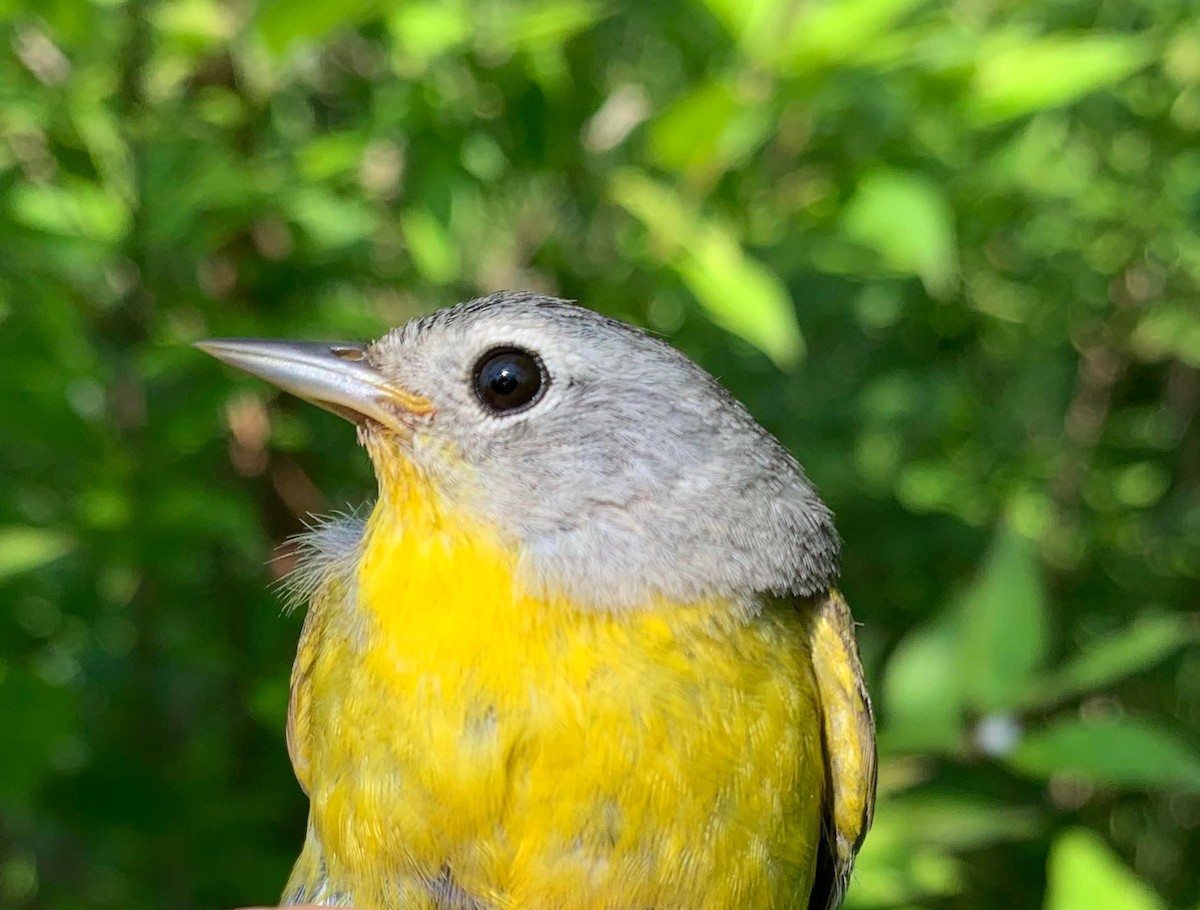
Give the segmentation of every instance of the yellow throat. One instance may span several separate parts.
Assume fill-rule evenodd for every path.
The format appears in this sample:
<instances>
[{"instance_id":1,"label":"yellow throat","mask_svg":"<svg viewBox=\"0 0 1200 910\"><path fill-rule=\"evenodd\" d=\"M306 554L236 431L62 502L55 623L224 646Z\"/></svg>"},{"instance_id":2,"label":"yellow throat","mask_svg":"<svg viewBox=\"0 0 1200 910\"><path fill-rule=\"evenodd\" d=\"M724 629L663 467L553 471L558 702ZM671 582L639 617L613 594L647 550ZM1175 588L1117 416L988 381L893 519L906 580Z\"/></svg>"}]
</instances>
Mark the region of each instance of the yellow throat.
<instances>
[{"instance_id":1,"label":"yellow throat","mask_svg":"<svg viewBox=\"0 0 1200 910\"><path fill-rule=\"evenodd\" d=\"M328 575L311 604L294 670L289 738L295 770L311 801L308 841L284 895L294 901L351 902L363 910L568 910L668 910L804 908L812 884L827 790L820 698L814 676L812 626L795 606L775 605L752 617L731 603L655 604L617 612L528 596L516 581L516 557L490 532L441 499L428 480L394 457L380 470L381 492L353 566Z\"/></svg>"}]
</instances>

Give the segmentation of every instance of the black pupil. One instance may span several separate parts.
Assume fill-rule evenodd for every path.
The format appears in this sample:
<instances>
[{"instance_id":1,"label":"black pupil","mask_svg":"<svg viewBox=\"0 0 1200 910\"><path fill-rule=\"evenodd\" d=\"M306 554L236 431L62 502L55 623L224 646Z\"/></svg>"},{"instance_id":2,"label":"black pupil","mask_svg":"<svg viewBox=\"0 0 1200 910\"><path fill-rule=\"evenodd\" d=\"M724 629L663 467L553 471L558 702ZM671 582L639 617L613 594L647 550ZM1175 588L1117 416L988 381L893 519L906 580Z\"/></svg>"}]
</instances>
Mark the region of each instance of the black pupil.
<instances>
[{"instance_id":1,"label":"black pupil","mask_svg":"<svg viewBox=\"0 0 1200 910\"><path fill-rule=\"evenodd\" d=\"M502 349L487 353L481 360L476 375L476 390L482 402L491 409L498 412L508 411L523 407L534 401L542 390L543 374L537 359L530 353L517 349Z\"/></svg>"}]
</instances>

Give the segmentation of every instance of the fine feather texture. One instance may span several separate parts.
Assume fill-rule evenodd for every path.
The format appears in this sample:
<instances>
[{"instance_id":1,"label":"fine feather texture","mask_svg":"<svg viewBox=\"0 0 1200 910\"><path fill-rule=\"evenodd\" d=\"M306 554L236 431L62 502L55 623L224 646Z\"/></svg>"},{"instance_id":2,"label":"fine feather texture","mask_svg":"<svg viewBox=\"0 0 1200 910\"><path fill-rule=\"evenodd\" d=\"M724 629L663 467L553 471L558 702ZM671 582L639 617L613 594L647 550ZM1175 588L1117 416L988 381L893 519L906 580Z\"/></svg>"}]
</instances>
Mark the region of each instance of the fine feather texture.
<instances>
[{"instance_id":1,"label":"fine feather texture","mask_svg":"<svg viewBox=\"0 0 1200 910\"><path fill-rule=\"evenodd\" d=\"M370 839L352 838L357 862L334 861L331 869L322 844L312 829L284 899L296 903L356 904L400 910L506 910L534 906L593 906L582 894L570 905L527 903L511 889L523 878L504 856L483 873L486 893L469 893L443 864L464 849L469 858L492 832L511 825L503 813L476 822L464 831L453 817L453 802L427 819L407 804L386 810L389 789L405 803L397 780L416 773L433 790L485 805L499 798L508 813L522 816L521 846L528 851L547 848L538 835L539 814L548 808L540 798L525 803L513 800L511 777L523 772L543 779L552 799L568 807L588 806L594 788L606 786L594 767L580 771L571 762L525 768L510 750L491 793L473 771L468 786L436 766L443 750L422 737L442 723L461 750L466 735L473 757L487 765L477 737L496 735L507 725L537 739L526 711L497 709L509 688L494 680L475 689L453 667L467 665L473 677L489 654L500 681L522 669L505 661L542 665L548 659L539 650L581 631L561 624L530 621L531 602L514 597L511 561L491 551L484 534L425 501L421 485L399 478L393 495L378 506L369 525L352 516L309 530L304 570L306 581L318 586L298 660L295 697L305 707L294 753L298 774L314 798L312 825L330 825L328 799L341 805L348 790L365 787L356 799L363 801L354 814L389 819ZM654 657L631 651L626 617L603 617L601 625L612 624L620 632L621 652L608 658L610 672L638 674L643 681L627 690L617 690L607 716L596 716L595 694L562 680L563 666L555 666L551 678L538 681L539 701L568 698L581 743L594 723L607 739L623 742L622 722L685 724L665 741L675 744L675 771L656 783L637 762L619 773L624 799L643 806L638 786L663 787L672 822L686 832L682 852L675 854L688 879L699 875L705 903L684 904L668 891L671 877L653 883L654 910L687 907L829 910L841 904L856 851L869 825L874 796L874 734L846 602L836 593L792 606L776 602L766 615L731 621L732 614L721 610L700 624L719 636L705 648L689 641L703 615L692 607L667 620L681 624L674 632L700 660L680 663L673 654ZM320 736L341 711L328 703L312 717L312 691L327 688L320 675L365 655L373 665L382 646L394 660L405 653L413 664L407 685L387 674L366 687L367 697L395 705L409 705L374 722L359 723L348 767L343 743ZM764 825L765 832L792 830L779 841L768 837L761 849L794 857L780 868L797 870L769 887L719 852L717 805L744 798L748 819L791 805L791 828ZM755 714L738 719L738 711L656 705L652 686L644 682L665 672L655 661L670 657L669 672L678 674L668 688L677 704L704 700L701 692L687 693L701 678L760 678L781 698L774 708L758 699ZM803 781L782 777L775 790L770 786L756 798L735 784L718 793L716 803L694 800L692 780L726 776L730 780L757 769L745 752L756 734L740 725L748 720L773 744L760 784L792 764L811 781L822 781L821 800L798 812L795 787ZM348 644L362 639L363 608L385 629L414 608L438 617L415 617L415 626L385 635L394 646L369 645L366 653ZM815 684L808 712L819 702L824 735L801 752L792 753L793 734L813 726L805 713L789 714L805 703L801 694ZM446 827L445 839L424 857L406 841L402 818L424 827ZM443 698L425 705L418 694L433 678L459 686L447 718ZM580 876L599 860L607 867L615 860L604 852L583 860L575 847L568 852ZM604 658L591 653L597 647L595 618L579 644L603 667ZM653 833L633 843L639 864L658 865L647 855ZM510 638L514 630L489 626L523 616L519 650ZM632 874L614 889L637 895L648 883ZM639 831L671 828L662 818L629 821ZM379 777L360 779L357 770L365 762L379 775L379 762L394 770ZM360 605L358 585L365 569L366 582L376 593ZM745 652L748 642L759 640L781 654ZM610 825L623 815L618 798L605 811ZM322 786L322 769L335 771L335 786ZM613 854L631 846L610 833ZM408 638L414 651L394 650L397 637ZM754 841L735 837L733 850L750 849ZM389 869L387 882L362 869ZM721 872L704 874L705 856ZM788 653L803 661L788 671ZM352 685L340 698L365 690ZM801 856L814 857L807 874ZM405 858L386 861L376 851ZM800 623L781 618L794 610ZM338 838L335 857L346 849ZM360 539L369 527L373 542ZM701 894L686 894L686 900L701 900ZM717 725L704 731L706 717ZM754 904L740 904L752 892Z\"/></svg>"},{"instance_id":2,"label":"fine feather texture","mask_svg":"<svg viewBox=\"0 0 1200 910\"><path fill-rule=\"evenodd\" d=\"M367 349L367 357L388 382L433 403L434 412L402 449L448 501L464 506L521 552L520 578L529 589L547 595L568 594L575 603L601 609L624 609L657 597L683 602L717 595L744 606L758 593L807 596L825 591L837 577L840 546L831 515L794 458L712 376L671 346L637 329L567 302L529 294L500 294L438 312L395 329ZM496 348L520 348L538 355L548 378L535 407L500 416L482 407L472 381L477 360Z\"/></svg>"},{"instance_id":3,"label":"fine feather texture","mask_svg":"<svg viewBox=\"0 0 1200 910\"><path fill-rule=\"evenodd\" d=\"M384 910L456 910L466 899L486 908L605 910L616 906L673 910L792 910L806 905L814 874L827 792L819 704L801 615L789 607L747 616L723 603L660 606L652 611L598 613L531 598L514 582L514 560L486 531L434 499L426 484L394 475L368 523L351 594L333 576L316 594L299 652L295 761L311 800L312 855L299 864L286 894L344 893L359 906Z\"/></svg>"},{"instance_id":4,"label":"fine feather texture","mask_svg":"<svg viewBox=\"0 0 1200 910\"><path fill-rule=\"evenodd\" d=\"M289 612L308 604L317 589L333 575L352 574L354 562L365 528L363 513L369 513L373 504L367 504L357 509L325 516L312 515L306 525L306 530L290 537L287 542L293 546L290 553L294 560L293 567L276 582L276 590L283 601L285 610Z\"/></svg>"},{"instance_id":5,"label":"fine feather texture","mask_svg":"<svg viewBox=\"0 0 1200 910\"><path fill-rule=\"evenodd\" d=\"M365 522L355 514L316 524L296 540L297 567L281 585L290 602L309 601L292 677L287 734L291 762L311 804L308 834L284 901L352 905L368 910L827 910L839 905L871 817L874 794L874 730L848 608L835 588L841 546L829 512L793 457L703 370L657 338L565 302L527 294L500 294L413 321L369 346L222 342L221 355L356 420L379 481L379 498ZM535 404L507 414L490 407L476 386L480 359L513 348L528 352L544 371Z\"/></svg>"}]
</instances>

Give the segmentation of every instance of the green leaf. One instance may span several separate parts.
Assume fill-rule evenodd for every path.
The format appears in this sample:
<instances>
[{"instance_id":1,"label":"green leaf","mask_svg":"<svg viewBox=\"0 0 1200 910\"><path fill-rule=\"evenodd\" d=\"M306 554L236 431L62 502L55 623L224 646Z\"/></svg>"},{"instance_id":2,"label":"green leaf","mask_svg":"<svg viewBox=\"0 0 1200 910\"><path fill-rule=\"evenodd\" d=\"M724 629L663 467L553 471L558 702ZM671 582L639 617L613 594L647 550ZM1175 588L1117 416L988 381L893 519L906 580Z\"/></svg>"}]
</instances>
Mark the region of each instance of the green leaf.
<instances>
[{"instance_id":1,"label":"green leaf","mask_svg":"<svg viewBox=\"0 0 1200 910\"><path fill-rule=\"evenodd\" d=\"M788 4L781 0L758 0L752 3L741 0L703 0L703 4L751 59L759 60L767 55L779 42L781 36L780 29L789 13Z\"/></svg>"},{"instance_id":2,"label":"green leaf","mask_svg":"<svg viewBox=\"0 0 1200 910\"><path fill-rule=\"evenodd\" d=\"M880 749L884 752L956 751L964 739L964 728L957 676L959 659L957 629L944 617L932 624L909 633L894 651L886 667L882 688L880 717L883 727L880 736Z\"/></svg>"},{"instance_id":3,"label":"green leaf","mask_svg":"<svg viewBox=\"0 0 1200 910\"><path fill-rule=\"evenodd\" d=\"M317 39L342 26L356 24L368 18L382 6L379 0L343 0L337 3L330 3L319 0L264 0L258 6L256 21L257 29L268 49L277 54L282 53L295 41Z\"/></svg>"},{"instance_id":4,"label":"green leaf","mask_svg":"<svg viewBox=\"0 0 1200 910\"><path fill-rule=\"evenodd\" d=\"M151 17L159 34L192 48L205 49L229 40L237 30L237 19L228 14L228 10L215 0L175 0L152 7Z\"/></svg>"},{"instance_id":5,"label":"green leaf","mask_svg":"<svg viewBox=\"0 0 1200 910\"><path fill-rule=\"evenodd\" d=\"M296 160L300 177L308 184L355 173L361 165L367 137L356 131L342 131L320 135L304 144L296 153Z\"/></svg>"},{"instance_id":6,"label":"green leaf","mask_svg":"<svg viewBox=\"0 0 1200 910\"><path fill-rule=\"evenodd\" d=\"M801 72L832 64L843 64L859 60L874 53L881 39L894 29L898 19L927 0L826 0L821 3L805 3L791 30L792 39L788 42L784 65L790 71Z\"/></svg>"},{"instance_id":7,"label":"green leaf","mask_svg":"<svg viewBox=\"0 0 1200 910\"><path fill-rule=\"evenodd\" d=\"M134 163L127 139L121 132L121 123L115 112L107 106L96 104L90 98L85 102L76 100L71 109L72 121L100 174L99 182L112 197L119 200L128 200L134 196Z\"/></svg>"},{"instance_id":8,"label":"green leaf","mask_svg":"<svg viewBox=\"0 0 1200 910\"><path fill-rule=\"evenodd\" d=\"M1147 668L1165 659L1184 645L1200 640L1200 631L1193 617L1180 615L1141 616L1128 628L1092 643L1081 653L1037 683L1024 702L1031 707L1063 701L1110 685L1122 678Z\"/></svg>"},{"instance_id":9,"label":"green leaf","mask_svg":"<svg viewBox=\"0 0 1200 910\"><path fill-rule=\"evenodd\" d=\"M694 88L667 108L654 121L649 134L649 151L656 164L679 171L714 158L720 134L727 123L739 109L740 105L733 87L724 82L706 82Z\"/></svg>"},{"instance_id":10,"label":"green leaf","mask_svg":"<svg viewBox=\"0 0 1200 910\"><path fill-rule=\"evenodd\" d=\"M1029 808L1015 807L994 801L956 793L919 791L890 798L887 804L890 815L901 820L907 839L916 843L937 845L958 851L975 850L1003 841L1029 839L1038 829L1037 813Z\"/></svg>"},{"instance_id":11,"label":"green leaf","mask_svg":"<svg viewBox=\"0 0 1200 910\"><path fill-rule=\"evenodd\" d=\"M1162 910L1164 903L1130 871L1096 833L1080 828L1064 831L1052 845L1048 859L1047 888L1044 910Z\"/></svg>"},{"instance_id":12,"label":"green leaf","mask_svg":"<svg viewBox=\"0 0 1200 910\"><path fill-rule=\"evenodd\" d=\"M442 2L412 3L396 6L389 21L390 26L402 45L404 56L411 62L426 62L469 42L474 32L469 11Z\"/></svg>"},{"instance_id":13,"label":"green leaf","mask_svg":"<svg viewBox=\"0 0 1200 910\"><path fill-rule=\"evenodd\" d=\"M401 223L408 251L416 267L426 279L435 284L446 284L455 279L460 271L460 255L458 246L448 230L431 211L425 208L410 207L401 214Z\"/></svg>"},{"instance_id":14,"label":"green leaf","mask_svg":"<svg viewBox=\"0 0 1200 910\"><path fill-rule=\"evenodd\" d=\"M847 910L874 908L911 907L923 898L952 895L961 891L966 877L962 861L939 843L926 840L927 830L908 824L907 813L913 802L907 799L899 802L885 801L880 807L871 831L856 862L855 873L846 903Z\"/></svg>"},{"instance_id":15,"label":"green leaf","mask_svg":"<svg viewBox=\"0 0 1200 910\"><path fill-rule=\"evenodd\" d=\"M42 528L22 526L0 527L0 580L32 570L62 557L74 548L75 542L68 536L60 532Z\"/></svg>"},{"instance_id":16,"label":"green leaf","mask_svg":"<svg viewBox=\"0 0 1200 910\"><path fill-rule=\"evenodd\" d=\"M673 190L638 172L629 170L617 173L610 183L610 198L644 224L662 249L661 260L674 269L715 324L744 339L772 358L782 368L792 367L804 354L803 340L791 300L781 280L767 266L747 255L732 232L716 222L706 220L690 210Z\"/></svg>"},{"instance_id":17,"label":"green leaf","mask_svg":"<svg viewBox=\"0 0 1200 910\"><path fill-rule=\"evenodd\" d=\"M1045 584L1038 561L1034 543L1005 524L998 532L976 580L954 607L960 632L959 653L960 684L968 703L979 711L994 711L1019 706L1045 655L1047 641Z\"/></svg>"},{"instance_id":18,"label":"green leaf","mask_svg":"<svg viewBox=\"0 0 1200 910\"><path fill-rule=\"evenodd\" d=\"M749 102L731 85L725 82L706 82L693 89L665 110L652 125L649 138L649 151L655 162L665 168L682 171L723 171L756 149L767 137L774 124L767 108Z\"/></svg>"},{"instance_id":19,"label":"green leaf","mask_svg":"<svg viewBox=\"0 0 1200 910\"><path fill-rule=\"evenodd\" d=\"M919 276L932 296L945 297L952 291L956 282L958 269L953 212L941 189L930 179L921 174L892 170L876 170L865 174L842 215L842 229L848 238L880 253L885 266L899 273Z\"/></svg>"},{"instance_id":20,"label":"green leaf","mask_svg":"<svg viewBox=\"0 0 1200 910\"><path fill-rule=\"evenodd\" d=\"M780 279L762 263L746 255L734 235L715 224L706 224L700 229L691 248L684 253L677 265L680 276L715 323L763 351L784 369L794 366L803 356L803 342L790 297Z\"/></svg>"},{"instance_id":21,"label":"green leaf","mask_svg":"<svg viewBox=\"0 0 1200 910\"><path fill-rule=\"evenodd\" d=\"M981 48L972 87L971 109L976 120L985 122L998 121L1073 102L1092 92L1118 83L1150 62L1153 55L1147 42L1142 37L1113 34L1060 34L1030 39L1018 33L1008 33L987 43Z\"/></svg>"},{"instance_id":22,"label":"green leaf","mask_svg":"<svg viewBox=\"0 0 1200 910\"><path fill-rule=\"evenodd\" d=\"M1141 316L1132 336L1132 345L1139 358L1156 363L1174 356L1192 368L1200 368L1200 320L1191 304L1168 303L1157 303Z\"/></svg>"},{"instance_id":23,"label":"green leaf","mask_svg":"<svg viewBox=\"0 0 1200 910\"><path fill-rule=\"evenodd\" d=\"M495 37L505 45L515 46L528 51L535 51L551 48L559 48L571 38L594 25L605 13L601 4L584 0L540 0L540 2L526 2L509 6L509 15L504 17Z\"/></svg>"},{"instance_id":24,"label":"green leaf","mask_svg":"<svg viewBox=\"0 0 1200 910\"><path fill-rule=\"evenodd\" d=\"M371 207L358 198L338 195L318 185L305 185L295 191L286 201L285 209L293 221L301 227L317 246L324 248L340 248L364 240L375 230L379 217Z\"/></svg>"},{"instance_id":25,"label":"green leaf","mask_svg":"<svg viewBox=\"0 0 1200 910\"><path fill-rule=\"evenodd\" d=\"M1184 788L1200 793L1200 758L1172 736L1139 722L1110 720L1096 721L1070 720L1026 736L1008 757L1007 762L1015 769L1030 776L1045 778L1059 774L1071 774L1102 785L1154 789Z\"/></svg>"},{"instance_id":26,"label":"green leaf","mask_svg":"<svg viewBox=\"0 0 1200 910\"><path fill-rule=\"evenodd\" d=\"M130 213L127 205L113 190L80 180L66 180L62 186L43 184L17 183L11 190L9 201L14 218L36 229L62 237L85 239L107 244L117 243L126 235L130 221Z\"/></svg>"}]
</instances>

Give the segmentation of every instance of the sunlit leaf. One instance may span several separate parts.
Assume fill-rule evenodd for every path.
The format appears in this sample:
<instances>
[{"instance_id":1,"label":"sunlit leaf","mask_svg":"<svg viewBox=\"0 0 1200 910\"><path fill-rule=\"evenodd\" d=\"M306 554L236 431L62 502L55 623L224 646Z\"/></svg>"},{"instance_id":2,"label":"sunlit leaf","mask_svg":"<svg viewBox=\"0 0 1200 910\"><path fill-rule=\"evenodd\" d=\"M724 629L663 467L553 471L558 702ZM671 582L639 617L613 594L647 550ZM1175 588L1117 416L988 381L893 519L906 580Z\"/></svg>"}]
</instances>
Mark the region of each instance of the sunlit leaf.
<instances>
[{"instance_id":1,"label":"sunlit leaf","mask_svg":"<svg viewBox=\"0 0 1200 910\"><path fill-rule=\"evenodd\" d=\"M971 111L981 120L999 120L1023 115L1039 110L1071 103L1098 89L1115 84L1149 63L1152 57L1149 45L1139 36L1090 33L1052 35L1030 38L1017 34L1007 34L986 43L980 51L972 91Z\"/></svg>"},{"instance_id":2,"label":"sunlit leaf","mask_svg":"<svg viewBox=\"0 0 1200 910\"><path fill-rule=\"evenodd\" d=\"M1163 302L1151 308L1141 316L1132 336L1133 348L1140 358L1151 362L1164 360L1169 357L1176 357L1193 368L1200 368L1200 319L1193 306Z\"/></svg>"},{"instance_id":3,"label":"sunlit leaf","mask_svg":"<svg viewBox=\"0 0 1200 910\"><path fill-rule=\"evenodd\" d=\"M832 64L849 62L870 55L878 45L879 39L890 31L901 17L928 0L825 0L825 2L805 4L791 29L792 35L783 58L783 64L791 71L802 71Z\"/></svg>"},{"instance_id":4,"label":"sunlit leaf","mask_svg":"<svg viewBox=\"0 0 1200 910\"><path fill-rule=\"evenodd\" d=\"M537 50L550 47L559 48L568 39L592 26L604 13L604 5L586 0L527 0L519 4L513 4L494 38L506 44L529 50Z\"/></svg>"},{"instance_id":5,"label":"sunlit leaf","mask_svg":"<svg viewBox=\"0 0 1200 910\"><path fill-rule=\"evenodd\" d=\"M354 172L360 166L367 138L356 130L323 134L307 143L297 152L297 162L304 180L316 182Z\"/></svg>"},{"instance_id":6,"label":"sunlit leaf","mask_svg":"<svg viewBox=\"0 0 1200 910\"><path fill-rule=\"evenodd\" d=\"M931 295L945 296L952 290L957 278L957 256L953 212L940 187L922 174L894 170L874 170L863 176L843 213L842 228L847 237L876 251L882 259L880 264L887 269L920 277Z\"/></svg>"},{"instance_id":7,"label":"sunlit leaf","mask_svg":"<svg viewBox=\"0 0 1200 910\"><path fill-rule=\"evenodd\" d=\"M778 45L783 35L781 28L786 22L790 12L788 4L782 0L761 0L751 3L738 0L703 0L704 5L736 42L749 54L756 58L762 58Z\"/></svg>"},{"instance_id":8,"label":"sunlit leaf","mask_svg":"<svg viewBox=\"0 0 1200 910\"><path fill-rule=\"evenodd\" d=\"M381 8L380 0L344 0L338 3L327 3L320 0L265 0L257 5L256 25L267 47L278 54L298 40L315 40L342 26L356 24Z\"/></svg>"},{"instance_id":9,"label":"sunlit leaf","mask_svg":"<svg viewBox=\"0 0 1200 910\"><path fill-rule=\"evenodd\" d=\"M75 127L86 144L89 154L100 172L104 189L119 199L126 200L132 197L134 184L134 164L127 137L121 135L120 120L111 109L94 104L76 103L72 109L72 117Z\"/></svg>"},{"instance_id":10,"label":"sunlit leaf","mask_svg":"<svg viewBox=\"0 0 1200 910\"><path fill-rule=\"evenodd\" d=\"M412 207L405 210L400 217L408 250L418 270L430 281L436 284L447 283L456 277L460 264L459 251L457 245L447 229L432 212L425 208Z\"/></svg>"},{"instance_id":11,"label":"sunlit leaf","mask_svg":"<svg viewBox=\"0 0 1200 910\"><path fill-rule=\"evenodd\" d=\"M654 121L650 130L650 151L657 163L673 169L681 169L698 160L706 160L712 157L724 126L740 106L733 87L723 82L708 82L700 85L665 109Z\"/></svg>"},{"instance_id":12,"label":"sunlit leaf","mask_svg":"<svg viewBox=\"0 0 1200 910\"><path fill-rule=\"evenodd\" d=\"M915 630L902 640L887 663L882 687L880 717L881 723L880 748L886 752L903 752L924 750L955 751L965 738L957 674L959 665L957 629L944 618L928 626Z\"/></svg>"},{"instance_id":13,"label":"sunlit leaf","mask_svg":"<svg viewBox=\"0 0 1200 910\"><path fill-rule=\"evenodd\" d=\"M318 185L307 185L295 191L287 201L286 208L288 214L319 247L332 248L343 247L363 240L369 236L377 224L377 214L358 198L340 196Z\"/></svg>"},{"instance_id":14,"label":"sunlit leaf","mask_svg":"<svg viewBox=\"0 0 1200 910\"><path fill-rule=\"evenodd\" d=\"M710 223L701 227L691 248L684 252L676 266L683 280L715 323L759 348L783 368L791 367L803 356L803 342L790 297L782 282L767 266L745 254L735 236L720 226Z\"/></svg>"},{"instance_id":15,"label":"sunlit leaf","mask_svg":"<svg viewBox=\"0 0 1200 910\"><path fill-rule=\"evenodd\" d=\"M1125 466L1114 473L1112 492L1117 501L1127 507L1135 509L1147 508L1159 502L1171 486L1171 476L1169 470L1157 460L1143 460Z\"/></svg>"},{"instance_id":16,"label":"sunlit leaf","mask_svg":"<svg viewBox=\"0 0 1200 910\"><path fill-rule=\"evenodd\" d=\"M1027 735L1006 760L1018 771L1034 776L1046 778L1058 774L1071 774L1102 785L1156 789L1183 788L1200 792L1200 758L1173 736L1139 722L1114 720L1093 722L1072 719Z\"/></svg>"},{"instance_id":17,"label":"sunlit leaf","mask_svg":"<svg viewBox=\"0 0 1200 910\"><path fill-rule=\"evenodd\" d=\"M1016 707L1020 703L1044 657L1047 645L1045 585L1032 541L1005 525L998 531L976 579L955 607L960 636L958 678L968 703L978 710L987 711Z\"/></svg>"},{"instance_id":18,"label":"sunlit leaf","mask_svg":"<svg viewBox=\"0 0 1200 910\"><path fill-rule=\"evenodd\" d=\"M1047 886L1044 910L1162 910L1164 903L1129 870L1097 834L1089 830L1077 828L1064 831L1052 845L1048 861Z\"/></svg>"},{"instance_id":19,"label":"sunlit leaf","mask_svg":"<svg viewBox=\"0 0 1200 910\"><path fill-rule=\"evenodd\" d=\"M105 243L112 243L120 240L128 229L130 218L128 205L110 189L81 181L71 181L62 186L43 184L19 183L10 191L9 204L16 219L34 228L63 237L85 239Z\"/></svg>"},{"instance_id":20,"label":"sunlit leaf","mask_svg":"<svg viewBox=\"0 0 1200 910\"><path fill-rule=\"evenodd\" d=\"M19 526L0 527L0 579L26 572L58 559L70 552L75 546L74 541L64 533L43 528Z\"/></svg>"},{"instance_id":21,"label":"sunlit leaf","mask_svg":"<svg viewBox=\"0 0 1200 910\"><path fill-rule=\"evenodd\" d=\"M198 49L204 49L230 38L235 31L236 19L228 14L228 10L213 0L173 0L153 8L153 21L159 33Z\"/></svg>"},{"instance_id":22,"label":"sunlit leaf","mask_svg":"<svg viewBox=\"0 0 1200 910\"><path fill-rule=\"evenodd\" d=\"M472 25L468 10L441 2L413 2L399 5L394 9L389 20L390 26L402 42L406 57L422 61L428 60L468 42L472 34Z\"/></svg>"},{"instance_id":23,"label":"sunlit leaf","mask_svg":"<svg viewBox=\"0 0 1200 910\"><path fill-rule=\"evenodd\" d=\"M742 98L734 86L724 82L708 82L700 85L667 108L653 123L650 130L650 153L659 165L675 170L720 171L750 152L766 139L773 123L769 113L762 105L755 105Z\"/></svg>"},{"instance_id":24,"label":"sunlit leaf","mask_svg":"<svg viewBox=\"0 0 1200 910\"><path fill-rule=\"evenodd\" d=\"M1200 639L1200 631L1194 618L1182 615L1141 616L1128 628L1091 643L1085 650L1039 681L1025 701L1031 705L1058 702L1108 686L1129 675L1147 668L1163 660L1184 646Z\"/></svg>"},{"instance_id":25,"label":"sunlit leaf","mask_svg":"<svg viewBox=\"0 0 1200 910\"><path fill-rule=\"evenodd\" d=\"M713 321L761 350L783 368L795 364L805 352L792 301L781 281L768 267L746 254L734 234L718 223L700 218L670 189L641 174L629 170L616 175L610 184L611 199L644 223L664 251L664 261L674 269Z\"/></svg>"}]
</instances>

